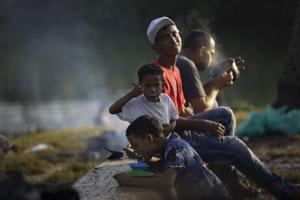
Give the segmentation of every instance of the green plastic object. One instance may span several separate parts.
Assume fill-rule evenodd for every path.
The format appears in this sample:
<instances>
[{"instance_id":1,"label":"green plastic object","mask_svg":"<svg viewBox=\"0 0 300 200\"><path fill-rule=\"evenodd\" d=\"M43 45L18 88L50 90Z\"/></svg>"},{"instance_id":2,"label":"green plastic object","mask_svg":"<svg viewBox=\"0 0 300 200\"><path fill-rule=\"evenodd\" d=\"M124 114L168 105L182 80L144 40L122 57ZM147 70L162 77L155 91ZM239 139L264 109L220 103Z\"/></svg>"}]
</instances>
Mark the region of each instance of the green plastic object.
<instances>
[{"instance_id":1,"label":"green plastic object","mask_svg":"<svg viewBox=\"0 0 300 200\"><path fill-rule=\"evenodd\" d=\"M300 133L300 109L289 109L287 106L275 109L269 105L266 110L262 112L254 112L250 113L248 117L244 122L237 130L237 136L242 137L247 136L251 137L260 136L268 134L272 134L277 133L275 134L291 135Z\"/></svg>"},{"instance_id":2,"label":"green plastic object","mask_svg":"<svg viewBox=\"0 0 300 200\"><path fill-rule=\"evenodd\" d=\"M154 176L154 173L149 171L137 170L132 170L125 172L128 174L126 175L137 177L149 177Z\"/></svg>"}]
</instances>

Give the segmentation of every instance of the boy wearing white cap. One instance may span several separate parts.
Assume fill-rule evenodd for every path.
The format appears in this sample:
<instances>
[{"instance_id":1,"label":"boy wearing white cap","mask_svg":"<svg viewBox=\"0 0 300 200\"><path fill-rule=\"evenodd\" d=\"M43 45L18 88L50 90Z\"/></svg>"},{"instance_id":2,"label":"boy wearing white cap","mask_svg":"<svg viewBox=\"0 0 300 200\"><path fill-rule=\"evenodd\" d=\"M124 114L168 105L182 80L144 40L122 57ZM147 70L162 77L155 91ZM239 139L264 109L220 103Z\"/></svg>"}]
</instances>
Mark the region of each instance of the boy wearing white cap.
<instances>
[{"instance_id":1,"label":"boy wearing white cap","mask_svg":"<svg viewBox=\"0 0 300 200\"><path fill-rule=\"evenodd\" d=\"M152 21L149 26L147 32L147 36L152 45L153 49L158 53L159 57L153 63L159 66L163 69L164 73L164 79L165 83L163 92L170 96L173 101L179 115L185 115L185 111L184 107L185 99L183 94L182 85L179 69L176 66L176 60L177 56L181 49L181 45L182 45L180 36L179 31L176 26L174 22L170 18L166 17L161 17Z\"/></svg>"}]
</instances>

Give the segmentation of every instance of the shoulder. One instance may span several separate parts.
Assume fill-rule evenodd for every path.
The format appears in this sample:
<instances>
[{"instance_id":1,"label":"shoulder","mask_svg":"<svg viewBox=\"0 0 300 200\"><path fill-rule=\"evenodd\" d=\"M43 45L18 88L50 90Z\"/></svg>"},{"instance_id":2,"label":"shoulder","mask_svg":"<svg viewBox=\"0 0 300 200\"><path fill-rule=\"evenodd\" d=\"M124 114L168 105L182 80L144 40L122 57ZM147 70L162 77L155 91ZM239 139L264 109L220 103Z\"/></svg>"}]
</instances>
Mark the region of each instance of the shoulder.
<instances>
[{"instance_id":1,"label":"shoulder","mask_svg":"<svg viewBox=\"0 0 300 200\"><path fill-rule=\"evenodd\" d=\"M144 95L140 95L138 96L133 98L126 104L125 105L126 107L131 106L136 106L136 105L145 103L145 99Z\"/></svg>"},{"instance_id":2,"label":"shoulder","mask_svg":"<svg viewBox=\"0 0 300 200\"><path fill-rule=\"evenodd\" d=\"M171 101L173 100L167 95L168 94L163 93L161 93L160 96L161 97L163 101L168 101L166 102Z\"/></svg>"},{"instance_id":3,"label":"shoulder","mask_svg":"<svg viewBox=\"0 0 300 200\"><path fill-rule=\"evenodd\" d=\"M172 137L172 135L169 139L169 140L166 146L166 154L168 154L168 152L176 150L176 151L180 151L181 150L186 149L186 144L184 140L183 140L179 137Z\"/></svg>"},{"instance_id":4,"label":"shoulder","mask_svg":"<svg viewBox=\"0 0 300 200\"><path fill-rule=\"evenodd\" d=\"M176 64L180 71L182 78L188 78L196 76L200 76L199 73L199 72L195 64L190 59L181 56L177 62Z\"/></svg>"},{"instance_id":5,"label":"shoulder","mask_svg":"<svg viewBox=\"0 0 300 200\"><path fill-rule=\"evenodd\" d=\"M141 101L141 97L142 95L134 97L127 103L131 103Z\"/></svg>"},{"instance_id":6,"label":"shoulder","mask_svg":"<svg viewBox=\"0 0 300 200\"><path fill-rule=\"evenodd\" d=\"M192 61L186 57L184 56L178 56L176 62L177 67L181 70L183 69L190 68L194 68L192 69L196 68L196 67L193 61Z\"/></svg>"},{"instance_id":7,"label":"shoulder","mask_svg":"<svg viewBox=\"0 0 300 200\"><path fill-rule=\"evenodd\" d=\"M171 97L164 93L161 93L161 98L163 103L169 105L167 106L171 106L175 107L173 100L172 101Z\"/></svg>"}]
</instances>

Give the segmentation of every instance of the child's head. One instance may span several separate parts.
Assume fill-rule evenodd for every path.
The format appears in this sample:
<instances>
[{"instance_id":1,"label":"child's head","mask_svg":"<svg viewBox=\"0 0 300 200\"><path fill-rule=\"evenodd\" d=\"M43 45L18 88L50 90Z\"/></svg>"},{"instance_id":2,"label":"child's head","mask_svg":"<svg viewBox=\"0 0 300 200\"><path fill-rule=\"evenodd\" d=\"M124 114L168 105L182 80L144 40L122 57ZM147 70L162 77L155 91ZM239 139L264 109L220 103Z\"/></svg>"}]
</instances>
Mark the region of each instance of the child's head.
<instances>
[{"instance_id":1,"label":"child's head","mask_svg":"<svg viewBox=\"0 0 300 200\"><path fill-rule=\"evenodd\" d=\"M160 55L173 56L175 56L180 52L182 43L178 28L177 28L175 23L170 18L166 17L161 17L151 21L150 25L148 27L147 32L147 36L149 40L153 46L154 50Z\"/></svg>"},{"instance_id":2,"label":"child's head","mask_svg":"<svg viewBox=\"0 0 300 200\"><path fill-rule=\"evenodd\" d=\"M154 64L147 64L143 66L138 70L138 77L140 85L143 87L144 96L150 101L159 101L159 96L162 91L163 83L163 70L158 66Z\"/></svg>"},{"instance_id":3,"label":"child's head","mask_svg":"<svg viewBox=\"0 0 300 200\"><path fill-rule=\"evenodd\" d=\"M155 142L157 138L162 137L163 137L163 129L162 125L156 118L148 116L149 115L145 115L140 117L139 117L131 123L128 127L126 131L126 135L129 141L133 148L137 153L153 153L157 151L157 145Z\"/></svg>"}]
</instances>

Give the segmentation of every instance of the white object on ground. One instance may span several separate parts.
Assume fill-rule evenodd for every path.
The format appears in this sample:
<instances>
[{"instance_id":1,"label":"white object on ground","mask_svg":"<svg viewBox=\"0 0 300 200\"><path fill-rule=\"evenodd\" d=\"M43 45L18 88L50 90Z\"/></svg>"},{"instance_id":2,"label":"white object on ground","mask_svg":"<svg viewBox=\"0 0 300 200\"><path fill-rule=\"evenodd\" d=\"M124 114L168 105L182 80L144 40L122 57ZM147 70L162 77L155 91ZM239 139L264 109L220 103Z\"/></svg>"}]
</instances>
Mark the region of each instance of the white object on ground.
<instances>
[{"instance_id":1,"label":"white object on ground","mask_svg":"<svg viewBox=\"0 0 300 200\"><path fill-rule=\"evenodd\" d=\"M42 151L48 149L49 146L46 144L38 144L34 146L30 149L30 152L37 152ZM26 152L28 152L27 150Z\"/></svg>"}]
</instances>

